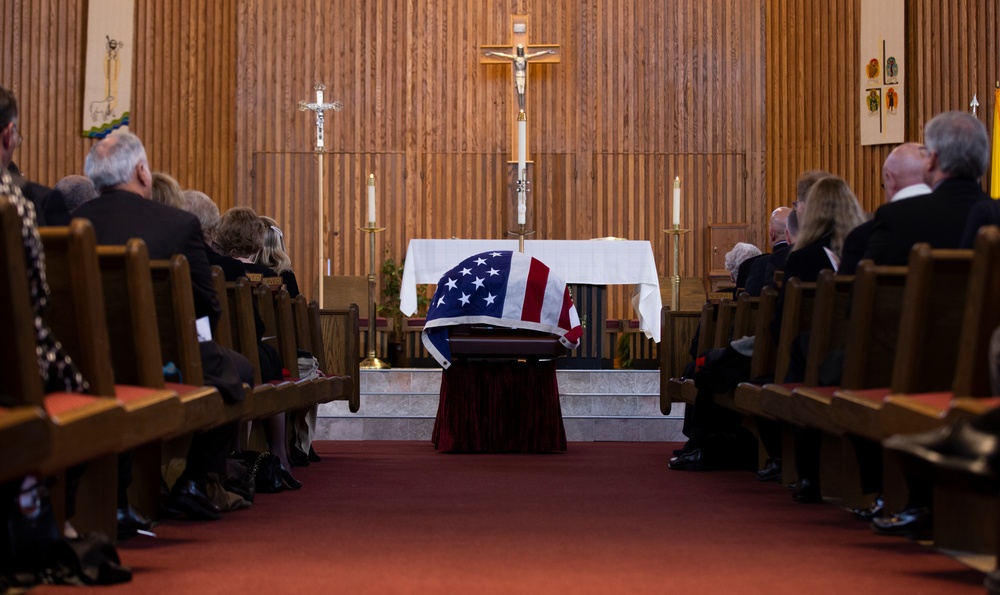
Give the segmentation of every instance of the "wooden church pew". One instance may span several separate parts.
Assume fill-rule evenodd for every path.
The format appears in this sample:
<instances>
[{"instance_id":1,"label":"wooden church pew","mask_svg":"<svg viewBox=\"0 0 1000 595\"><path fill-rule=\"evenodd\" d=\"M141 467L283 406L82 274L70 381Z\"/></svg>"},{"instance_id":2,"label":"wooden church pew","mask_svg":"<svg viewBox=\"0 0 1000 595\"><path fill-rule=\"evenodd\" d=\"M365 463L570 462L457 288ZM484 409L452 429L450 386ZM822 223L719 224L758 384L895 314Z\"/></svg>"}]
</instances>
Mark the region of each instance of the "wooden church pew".
<instances>
[{"instance_id":1,"label":"wooden church pew","mask_svg":"<svg viewBox=\"0 0 1000 595\"><path fill-rule=\"evenodd\" d=\"M120 382L161 389L166 387L176 392L182 405L182 419L176 428L164 436L164 440L185 437L214 423L223 415L222 397L215 388L174 382L164 383L164 368L150 263L145 243L139 239L132 239L124 246L98 246L97 251L105 297L106 317L116 378ZM135 453L134 480L130 490L130 503L146 517L156 519L160 512L161 468L165 452L184 452L183 447L165 448L164 442L157 442Z\"/></svg>"},{"instance_id":2,"label":"wooden church pew","mask_svg":"<svg viewBox=\"0 0 1000 595\"><path fill-rule=\"evenodd\" d=\"M1000 229L992 226L981 230L977 238L969 278L967 295L961 313L961 325L954 351L944 345L944 351L938 351L939 336L928 337L926 330L920 336L909 338L933 349L924 356L929 359L937 355L949 359L952 371L950 389L931 394L891 395L886 400L882 414L886 431L936 425L959 416L963 406L954 407L955 399L982 398L992 396L989 369L989 346L993 331L1000 325L1000 276L996 273L1000 265ZM906 362L910 365L902 371L914 378L913 383L921 383L922 362ZM929 306L936 321L935 330L942 324L942 317L954 324L950 316L940 316L943 306L938 303ZM956 354L953 360L946 356L951 353ZM937 375L943 375L948 370L942 370Z\"/></svg>"},{"instance_id":3,"label":"wooden church pew","mask_svg":"<svg viewBox=\"0 0 1000 595\"><path fill-rule=\"evenodd\" d=\"M332 309L320 309L316 301L309 301L308 308L309 324L313 344L324 346L315 355L319 361L321 370L328 375L336 375L342 378L343 390L343 399L348 400L349 410L353 413L359 411L361 386L360 375L360 360L358 356L360 346L359 313L357 305L353 304L346 308Z\"/></svg>"},{"instance_id":4,"label":"wooden church pew","mask_svg":"<svg viewBox=\"0 0 1000 595\"><path fill-rule=\"evenodd\" d=\"M196 319L188 260L182 255L176 255L168 260L152 260L150 266L162 360L171 363L179 369L184 387L204 387L204 378L196 327ZM214 427L243 419L250 407L247 398L238 403L228 403L219 395L218 399L201 398L197 400L197 407L186 407L184 426ZM216 331L213 336L219 344L225 346L224 339ZM218 394L217 390L211 387L205 388Z\"/></svg>"},{"instance_id":5,"label":"wooden church pew","mask_svg":"<svg viewBox=\"0 0 1000 595\"><path fill-rule=\"evenodd\" d=\"M934 251L925 244L915 246L911 254L901 311L890 386L862 391L840 390L834 393L834 401L844 401L831 406L842 409L851 408L849 426L845 430L879 442L893 433L920 431L931 426L917 419L882 414L889 396L946 390L952 386L955 362L954 355L958 350L959 335L968 288L973 251L945 250Z\"/></svg>"},{"instance_id":6,"label":"wooden church pew","mask_svg":"<svg viewBox=\"0 0 1000 595\"><path fill-rule=\"evenodd\" d=\"M91 463L77 501L84 504L77 515L83 526L107 531L114 529L114 507L102 514L102 506L86 507L87 493L107 495L108 475L113 495L116 466L115 452L121 447L127 415L123 405L115 399L60 392L45 394L38 366L34 320L21 234L21 217L7 197L0 197L0 281L0 328L5 328L5 338L0 345L0 402L8 406L6 427L10 428L10 439L22 431L33 437L48 438L36 450L33 443L11 445L11 461L0 466L7 480L26 472L41 475L51 475L83 462ZM53 486L53 503L58 517L64 515L61 482ZM37 427L38 409L44 410L45 430ZM105 502L101 496L94 501Z\"/></svg>"},{"instance_id":7,"label":"wooden church pew","mask_svg":"<svg viewBox=\"0 0 1000 595\"><path fill-rule=\"evenodd\" d=\"M351 378L326 372L325 350L323 343L321 329L319 325L318 306L314 325L310 315L310 305L303 295L298 295L291 303L294 322L297 348L311 353L317 360L320 371L324 374L318 387L320 394L320 403L336 400L347 400L345 384L353 384Z\"/></svg>"},{"instance_id":8,"label":"wooden church pew","mask_svg":"<svg viewBox=\"0 0 1000 595\"><path fill-rule=\"evenodd\" d=\"M741 383L735 394L736 405L741 409L755 415L773 419L783 410L783 401L794 387L783 383L789 367L793 341L810 323L815 303L816 283L806 283L794 278L785 283L781 326L775 354L773 373L774 381L760 386L749 383ZM757 344L761 340L757 338L754 345L756 355ZM767 323L770 329L770 319Z\"/></svg>"}]
</instances>

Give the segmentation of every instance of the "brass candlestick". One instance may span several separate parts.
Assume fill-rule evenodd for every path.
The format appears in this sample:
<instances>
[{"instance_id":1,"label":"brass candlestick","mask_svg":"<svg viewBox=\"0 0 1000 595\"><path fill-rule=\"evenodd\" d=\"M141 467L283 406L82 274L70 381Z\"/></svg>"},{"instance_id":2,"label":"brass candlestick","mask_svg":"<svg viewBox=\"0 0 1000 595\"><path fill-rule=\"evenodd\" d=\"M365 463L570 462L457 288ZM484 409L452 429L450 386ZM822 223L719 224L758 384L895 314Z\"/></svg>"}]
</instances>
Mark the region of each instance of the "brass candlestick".
<instances>
[{"instance_id":1,"label":"brass candlestick","mask_svg":"<svg viewBox=\"0 0 1000 595\"><path fill-rule=\"evenodd\" d=\"M362 369L387 369L392 368L389 364L379 359L376 354L376 344L377 340L376 327L375 284L375 234L386 229L382 227L376 227L373 222L369 222L369 226L358 229L369 234L370 271L368 278L369 285L368 316L369 323L368 336L368 356L358 365Z\"/></svg>"},{"instance_id":2,"label":"brass candlestick","mask_svg":"<svg viewBox=\"0 0 1000 595\"><path fill-rule=\"evenodd\" d=\"M679 224L674 224L672 229L666 229L661 232L673 236L673 274L671 277L672 293L671 300L671 311L675 312L679 310L679 285L680 281L679 268L679 235L690 232L690 229L680 229Z\"/></svg>"}]
</instances>

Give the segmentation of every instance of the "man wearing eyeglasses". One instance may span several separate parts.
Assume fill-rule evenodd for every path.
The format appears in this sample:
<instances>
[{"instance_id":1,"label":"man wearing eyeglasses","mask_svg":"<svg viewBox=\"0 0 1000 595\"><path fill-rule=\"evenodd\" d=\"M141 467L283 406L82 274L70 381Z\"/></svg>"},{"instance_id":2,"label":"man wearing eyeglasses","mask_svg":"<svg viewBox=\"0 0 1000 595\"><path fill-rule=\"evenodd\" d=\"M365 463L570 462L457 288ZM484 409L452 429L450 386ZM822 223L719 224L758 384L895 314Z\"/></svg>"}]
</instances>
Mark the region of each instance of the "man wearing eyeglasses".
<instances>
[{"instance_id":1,"label":"man wearing eyeglasses","mask_svg":"<svg viewBox=\"0 0 1000 595\"><path fill-rule=\"evenodd\" d=\"M60 192L26 180L13 162L13 153L24 142L19 126L18 106L14 93L0 85L0 166L9 171L15 184L19 186L23 194L34 204L38 226L68 225L70 218L64 197Z\"/></svg>"},{"instance_id":2,"label":"man wearing eyeglasses","mask_svg":"<svg viewBox=\"0 0 1000 595\"><path fill-rule=\"evenodd\" d=\"M978 119L964 112L952 111L936 115L924 126L924 140L927 151L927 163L923 181L934 190L930 194L884 205L876 212L872 231L864 257L880 265L906 265L913 244L926 242L936 249L959 248L967 219L973 205L987 199L980 182L989 160L989 143L986 129Z\"/></svg>"}]
</instances>

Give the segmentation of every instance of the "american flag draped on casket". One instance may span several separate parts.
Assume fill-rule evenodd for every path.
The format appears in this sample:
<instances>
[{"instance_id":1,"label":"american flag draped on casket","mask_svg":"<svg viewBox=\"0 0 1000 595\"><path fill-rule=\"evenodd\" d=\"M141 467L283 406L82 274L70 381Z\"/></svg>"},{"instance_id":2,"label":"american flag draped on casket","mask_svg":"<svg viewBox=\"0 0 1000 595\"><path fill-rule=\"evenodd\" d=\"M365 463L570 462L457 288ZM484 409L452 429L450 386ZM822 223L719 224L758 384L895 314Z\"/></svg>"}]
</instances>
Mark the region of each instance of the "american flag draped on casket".
<instances>
[{"instance_id":1,"label":"american flag draped on casket","mask_svg":"<svg viewBox=\"0 0 1000 595\"><path fill-rule=\"evenodd\" d=\"M462 324L481 324L546 332L559 337L560 342L569 349L577 348L582 334L579 316L573 303L566 284L539 260L521 253L509 251L483 252L467 258L442 276L429 306L421 341L429 353L445 368L450 367L449 327Z\"/></svg>"}]
</instances>

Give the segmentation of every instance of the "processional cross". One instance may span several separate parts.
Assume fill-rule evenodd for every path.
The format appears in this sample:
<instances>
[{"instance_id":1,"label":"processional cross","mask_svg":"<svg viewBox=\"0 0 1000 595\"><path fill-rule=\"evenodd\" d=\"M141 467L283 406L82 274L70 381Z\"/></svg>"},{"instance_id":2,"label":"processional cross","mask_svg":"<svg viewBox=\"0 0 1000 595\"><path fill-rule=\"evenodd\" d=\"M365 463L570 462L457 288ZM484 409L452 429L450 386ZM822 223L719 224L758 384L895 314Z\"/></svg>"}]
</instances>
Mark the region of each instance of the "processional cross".
<instances>
[{"instance_id":1,"label":"processional cross","mask_svg":"<svg viewBox=\"0 0 1000 595\"><path fill-rule=\"evenodd\" d=\"M560 63L559 45L553 44L529 45L527 36L528 24L528 15L512 15L512 42L510 46L494 45L480 45L481 57L480 62L486 64L511 64L513 78L512 95L513 103L516 107L516 116L512 121L512 161L516 159L514 178L517 197L517 212L518 234L522 253L524 236L529 233L524 230L527 209L526 196L528 189L528 177L527 166L528 144L526 106L528 65L539 63Z\"/></svg>"},{"instance_id":2,"label":"processional cross","mask_svg":"<svg viewBox=\"0 0 1000 595\"><path fill-rule=\"evenodd\" d=\"M343 109L343 104L339 101L324 103L324 91L327 87L318 81L313 87L316 94L316 100L312 104L302 100L298 102L298 111L312 110L315 114L316 138L314 150L317 154L318 164L318 213L317 222L318 226L319 304L323 305L324 281L325 222L324 179L324 111L331 110L338 112Z\"/></svg>"}]
</instances>

